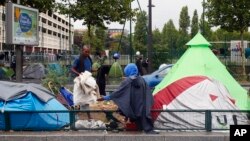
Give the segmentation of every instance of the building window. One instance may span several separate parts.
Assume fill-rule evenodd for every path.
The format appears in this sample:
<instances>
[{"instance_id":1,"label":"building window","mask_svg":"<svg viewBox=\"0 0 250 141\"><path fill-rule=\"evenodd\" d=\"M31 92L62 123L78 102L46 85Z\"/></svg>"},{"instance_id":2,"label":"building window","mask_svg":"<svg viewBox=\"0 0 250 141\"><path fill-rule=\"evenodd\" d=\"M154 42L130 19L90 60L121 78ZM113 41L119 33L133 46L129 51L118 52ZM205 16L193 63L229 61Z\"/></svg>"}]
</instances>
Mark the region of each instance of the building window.
<instances>
[{"instance_id":1,"label":"building window","mask_svg":"<svg viewBox=\"0 0 250 141\"><path fill-rule=\"evenodd\" d=\"M55 15L52 16L54 17L52 18L57 19L57 16Z\"/></svg>"},{"instance_id":2,"label":"building window","mask_svg":"<svg viewBox=\"0 0 250 141\"><path fill-rule=\"evenodd\" d=\"M57 33L55 32L52 33L54 34L52 35L57 36Z\"/></svg>"},{"instance_id":3,"label":"building window","mask_svg":"<svg viewBox=\"0 0 250 141\"><path fill-rule=\"evenodd\" d=\"M51 26L52 26L52 22L50 21L48 21L48 25Z\"/></svg>"},{"instance_id":4,"label":"building window","mask_svg":"<svg viewBox=\"0 0 250 141\"><path fill-rule=\"evenodd\" d=\"M51 35L52 35L52 31L50 30L48 30L48 34Z\"/></svg>"},{"instance_id":5,"label":"building window","mask_svg":"<svg viewBox=\"0 0 250 141\"><path fill-rule=\"evenodd\" d=\"M46 23L46 19L44 18L42 18L42 23Z\"/></svg>"},{"instance_id":6,"label":"building window","mask_svg":"<svg viewBox=\"0 0 250 141\"><path fill-rule=\"evenodd\" d=\"M46 28L42 28L42 32L45 33L46 33Z\"/></svg>"}]
</instances>

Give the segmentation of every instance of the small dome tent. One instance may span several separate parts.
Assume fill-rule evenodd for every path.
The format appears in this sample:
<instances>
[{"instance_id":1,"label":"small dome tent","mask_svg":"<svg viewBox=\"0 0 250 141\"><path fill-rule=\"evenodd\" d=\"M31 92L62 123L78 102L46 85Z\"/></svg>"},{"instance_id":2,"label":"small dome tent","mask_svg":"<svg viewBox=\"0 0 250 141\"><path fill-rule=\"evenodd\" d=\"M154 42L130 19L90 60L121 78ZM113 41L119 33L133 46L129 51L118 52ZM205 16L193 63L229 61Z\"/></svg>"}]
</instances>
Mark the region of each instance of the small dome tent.
<instances>
[{"instance_id":1,"label":"small dome tent","mask_svg":"<svg viewBox=\"0 0 250 141\"><path fill-rule=\"evenodd\" d=\"M10 111L9 118L10 126L11 130L32 130L36 131L47 130L58 130L65 126L69 124L69 114L64 106L55 99L54 95L50 93L47 89L37 84L25 84L10 82L0 81L0 87L1 91L0 100L0 109L2 112L0 115L0 130L6 130L6 121L4 113ZM61 111L65 109L66 113L52 113L54 112L44 113L41 112L37 113L33 113L30 111L52 111L55 110L59 110ZM20 111L27 111L27 113L19 112Z\"/></svg>"}]
</instances>

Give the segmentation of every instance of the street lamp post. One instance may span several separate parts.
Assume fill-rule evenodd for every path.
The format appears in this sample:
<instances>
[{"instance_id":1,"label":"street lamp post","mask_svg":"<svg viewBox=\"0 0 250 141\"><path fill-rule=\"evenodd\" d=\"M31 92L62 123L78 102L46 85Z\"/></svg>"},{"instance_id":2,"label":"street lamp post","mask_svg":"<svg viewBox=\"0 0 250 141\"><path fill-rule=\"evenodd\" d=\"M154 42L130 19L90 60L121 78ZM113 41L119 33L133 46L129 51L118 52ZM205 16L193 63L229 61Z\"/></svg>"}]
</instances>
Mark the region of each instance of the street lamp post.
<instances>
[{"instance_id":1,"label":"street lamp post","mask_svg":"<svg viewBox=\"0 0 250 141\"><path fill-rule=\"evenodd\" d=\"M72 39L71 34L71 18L69 13L69 65L71 65L71 61L72 49L72 44L71 37Z\"/></svg>"},{"instance_id":2,"label":"street lamp post","mask_svg":"<svg viewBox=\"0 0 250 141\"><path fill-rule=\"evenodd\" d=\"M132 39L132 15L130 15L130 63L132 63L132 56L133 52ZM131 3L133 2L130 2L130 9L132 12L132 4Z\"/></svg>"},{"instance_id":3,"label":"street lamp post","mask_svg":"<svg viewBox=\"0 0 250 141\"><path fill-rule=\"evenodd\" d=\"M152 72L152 2L153 1L149 0L148 9L148 13L149 11L148 16L148 40L147 53L148 61L149 59L148 66L148 71L151 72Z\"/></svg>"},{"instance_id":4,"label":"street lamp post","mask_svg":"<svg viewBox=\"0 0 250 141\"><path fill-rule=\"evenodd\" d=\"M16 51L15 50L16 54L16 59L15 57L16 63L16 69L15 67L16 71L16 82L22 82L22 78L23 72L22 68L23 64L22 66L23 62L22 58L23 54L22 45L16 45L16 49L15 47ZM17 0L17 4L20 4L20 0Z\"/></svg>"}]
</instances>

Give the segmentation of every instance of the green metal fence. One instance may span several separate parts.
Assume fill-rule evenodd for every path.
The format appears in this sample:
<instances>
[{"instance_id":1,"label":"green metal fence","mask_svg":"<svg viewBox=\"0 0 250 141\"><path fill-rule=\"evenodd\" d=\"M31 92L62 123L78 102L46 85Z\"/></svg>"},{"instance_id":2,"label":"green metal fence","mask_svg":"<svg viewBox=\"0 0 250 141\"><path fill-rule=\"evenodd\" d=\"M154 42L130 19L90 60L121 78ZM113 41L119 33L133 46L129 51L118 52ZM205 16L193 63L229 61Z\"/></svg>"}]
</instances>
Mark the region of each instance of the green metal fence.
<instances>
[{"instance_id":1,"label":"green metal fence","mask_svg":"<svg viewBox=\"0 0 250 141\"><path fill-rule=\"evenodd\" d=\"M246 123L246 125L250 125L250 110L152 110L152 112L164 113L168 116L173 114L173 112L176 116L177 114L181 114L183 119L184 117L188 122L194 120L194 118L197 122L197 114L202 115L201 117L198 117L202 120L199 122L206 122L201 124L204 126L189 126L185 125L185 127L179 127L177 122L175 127L167 128L155 128L158 130L202 130L210 132L210 131L219 130L229 130L230 125L236 125L240 123L236 120L241 120L241 122ZM70 123L65 127L60 130L66 130L64 129L71 130L110 130L107 128L76 128L75 125L76 120L76 115L80 113L85 113L89 112L92 113L96 113L119 112L115 110L69 110L71 111L63 110L54 110L52 111L5 111L0 113L0 117L1 116L5 118L0 118L0 123L5 124L5 131L13 130L11 126L12 122L10 118L11 114L19 114L17 113L24 114L38 114L45 113L43 114L50 113L69 113L69 115ZM222 115L222 119L223 121L218 120L217 117L215 120L215 118L218 113ZM229 125L228 120L231 118L235 118L234 122ZM219 126L214 127L213 124L214 121L219 122ZM118 128L115 130L122 130L126 131L126 128ZM21 122L21 119L14 119L17 121ZM244 116L244 118L239 118L241 117L239 116ZM246 120L242 121L242 119Z\"/></svg>"}]
</instances>

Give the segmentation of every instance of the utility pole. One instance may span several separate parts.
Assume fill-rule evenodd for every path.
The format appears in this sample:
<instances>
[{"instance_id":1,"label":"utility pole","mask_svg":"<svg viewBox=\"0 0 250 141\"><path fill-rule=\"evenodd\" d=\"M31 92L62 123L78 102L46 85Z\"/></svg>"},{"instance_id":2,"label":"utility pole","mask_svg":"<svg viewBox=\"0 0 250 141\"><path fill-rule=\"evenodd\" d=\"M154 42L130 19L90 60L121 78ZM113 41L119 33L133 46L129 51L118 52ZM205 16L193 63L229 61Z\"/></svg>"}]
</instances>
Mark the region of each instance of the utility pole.
<instances>
[{"instance_id":1,"label":"utility pole","mask_svg":"<svg viewBox=\"0 0 250 141\"><path fill-rule=\"evenodd\" d=\"M148 64L148 70L150 74L152 71L152 2L153 1L149 0L148 9L149 16L148 19L148 44L147 48Z\"/></svg>"},{"instance_id":2,"label":"utility pole","mask_svg":"<svg viewBox=\"0 0 250 141\"><path fill-rule=\"evenodd\" d=\"M16 53L16 59L15 57L16 65L16 82L22 82L23 70L22 71L23 61L22 57L23 55L23 50L22 50L23 48L22 47L24 46L20 45L16 45L15 51ZM17 4L20 4L20 0L17 0Z\"/></svg>"},{"instance_id":3,"label":"utility pole","mask_svg":"<svg viewBox=\"0 0 250 141\"><path fill-rule=\"evenodd\" d=\"M132 15L130 15L130 63L132 63L132 55L133 51L132 44ZM130 2L130 9L132 13L132 4L131 3L133 2Z\"/></svg>"},{"instance_id":4,"label":"utility pole","mask_svg":"<svg viewBox=\"0 0 250 141\"><path fill-rule=\"evenodd\" d=\"M71 34L71 18L69 13L69 64L71 67L71 61L72 47Z\"/></svg>"}]
</instances>

